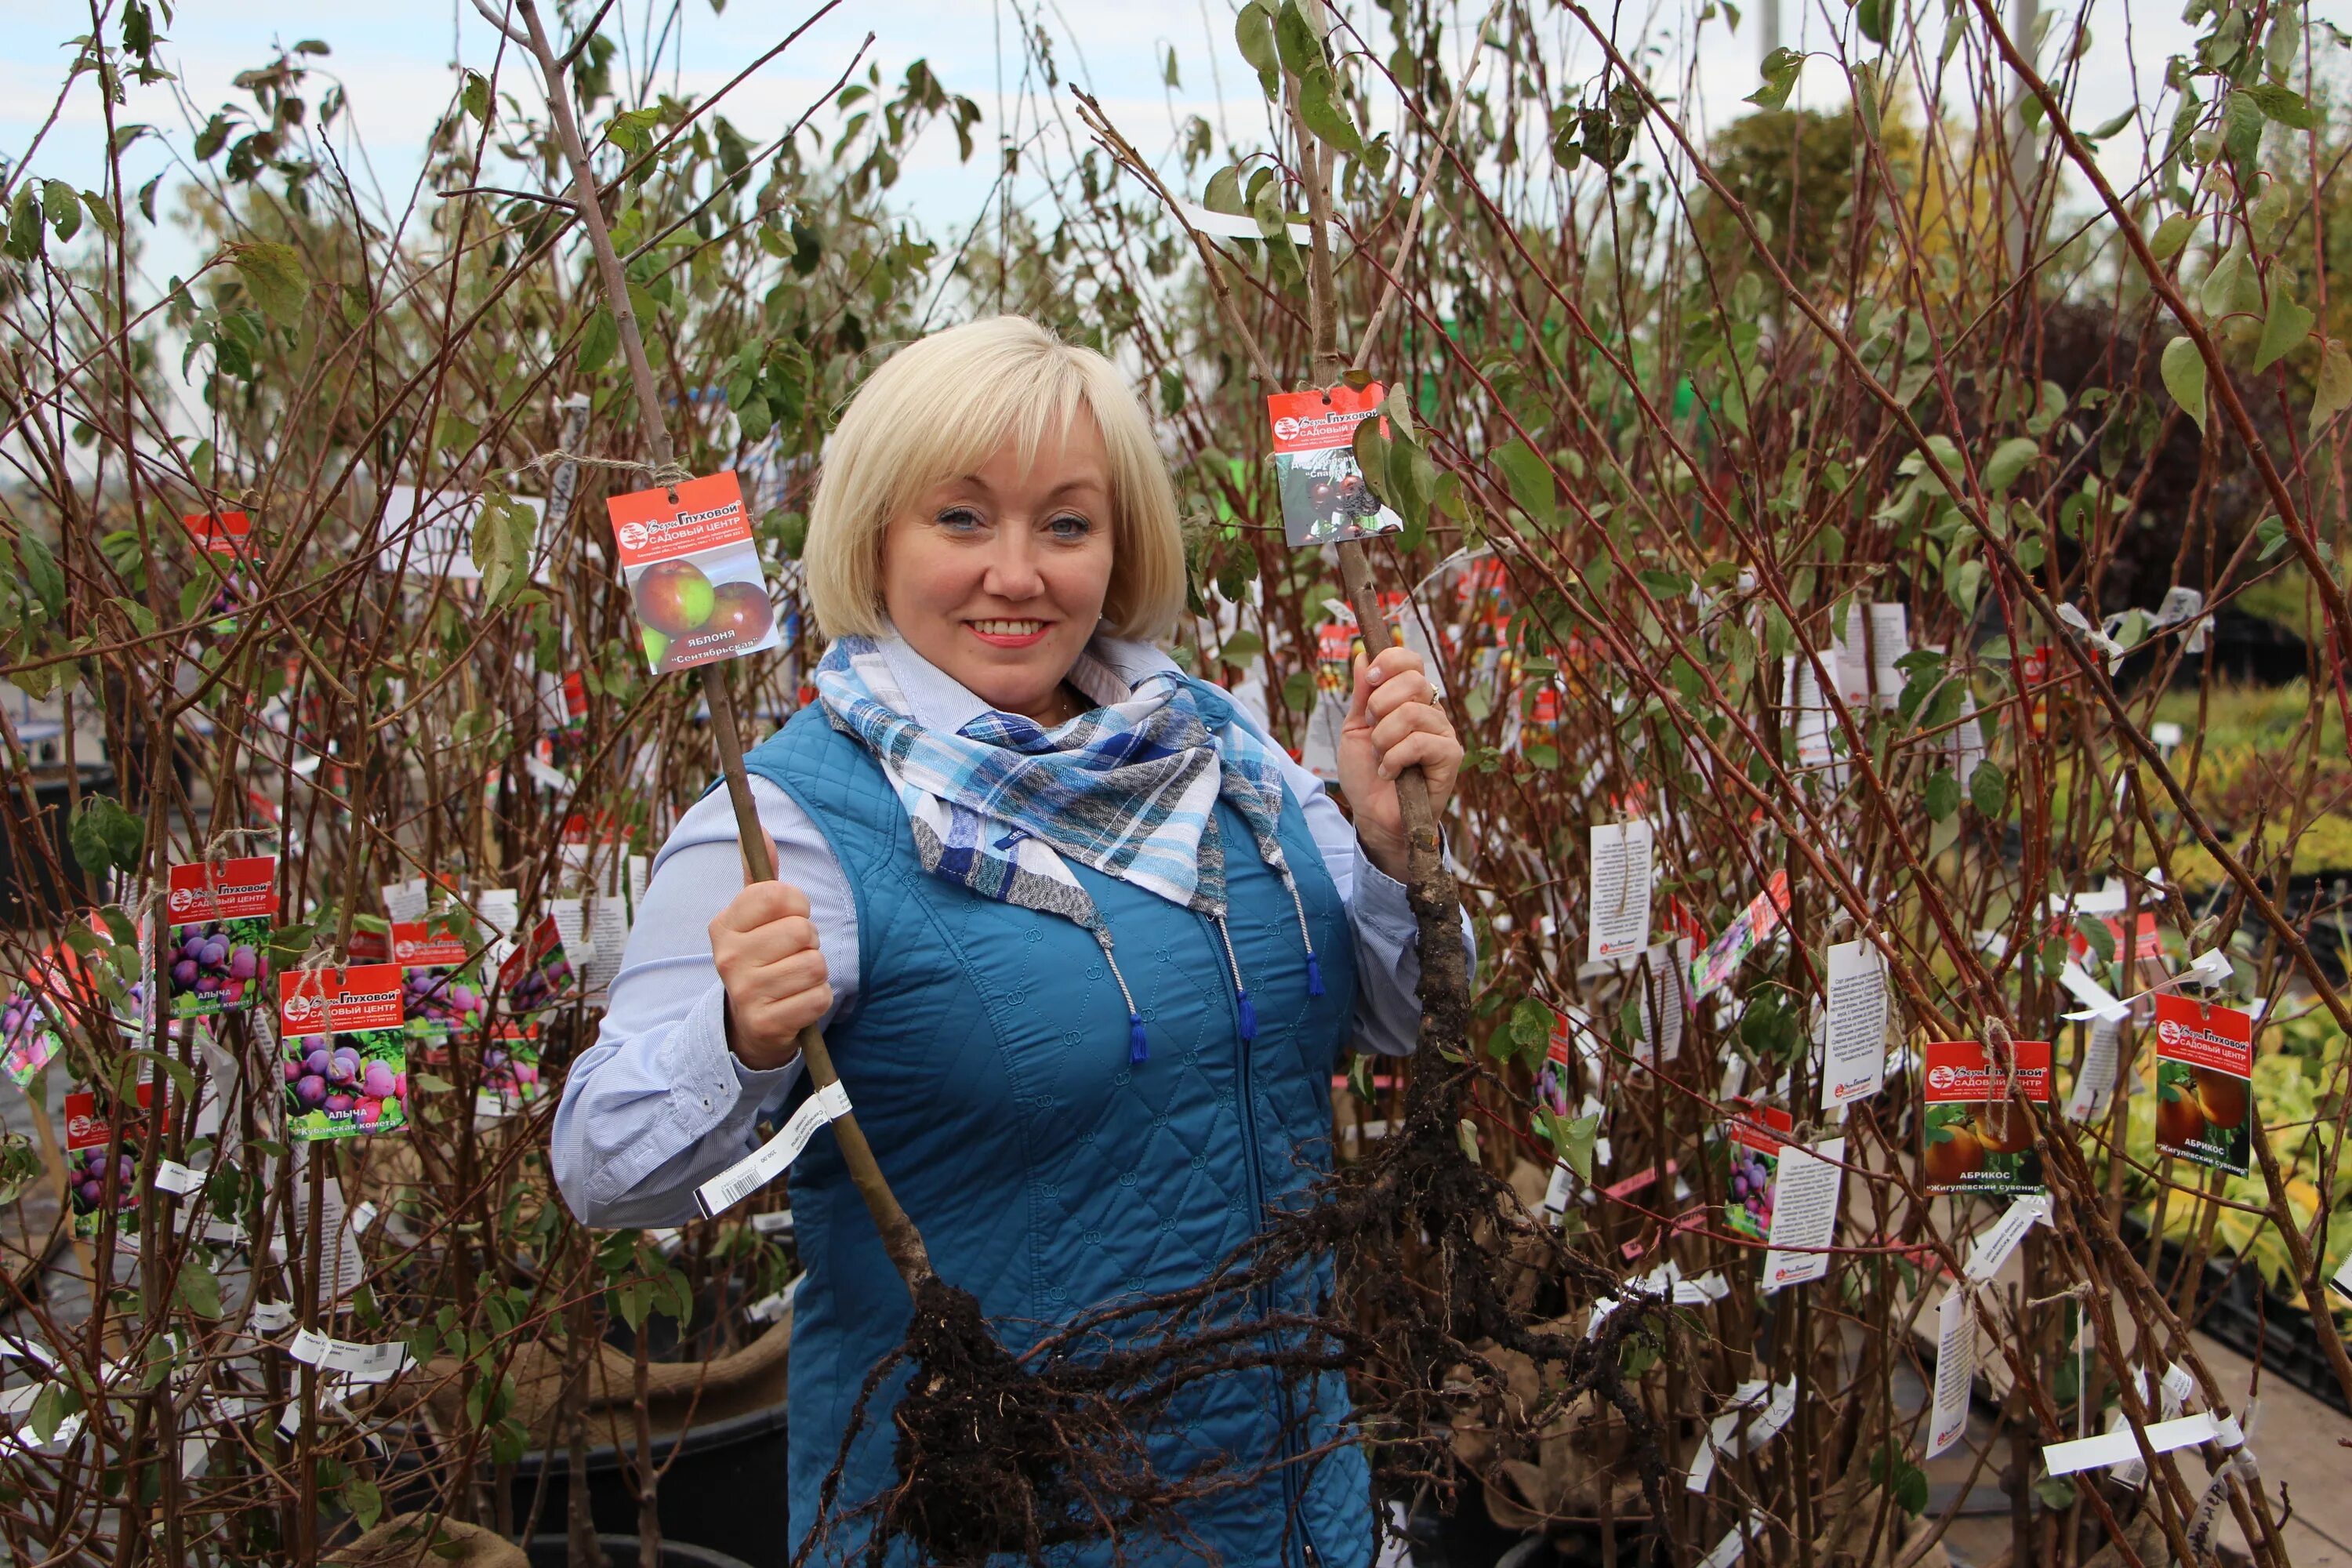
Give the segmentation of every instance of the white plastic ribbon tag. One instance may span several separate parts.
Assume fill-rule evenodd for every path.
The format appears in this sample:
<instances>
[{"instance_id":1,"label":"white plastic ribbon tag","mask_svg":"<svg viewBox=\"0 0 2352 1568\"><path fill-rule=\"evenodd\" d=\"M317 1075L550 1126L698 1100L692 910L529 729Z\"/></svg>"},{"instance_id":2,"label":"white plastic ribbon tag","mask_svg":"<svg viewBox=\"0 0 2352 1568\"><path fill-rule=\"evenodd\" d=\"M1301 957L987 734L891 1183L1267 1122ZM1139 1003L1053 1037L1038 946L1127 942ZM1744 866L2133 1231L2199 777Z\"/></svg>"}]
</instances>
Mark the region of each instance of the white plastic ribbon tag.
<instances>
[{"instance_id":1,"label":"white plastic ribbon tag","mask_svg":"<svg viewBox=\"0 0 2352 1568\"><path fill-rule=\"evenodd\" d=\"M2018 1195L1993 1227L1977 1238L1965 1266L1965 1276L1971 1282L1991 1280L2033 1224L2046 1220L2051 1209L2047 1193Z\"/></svg>"},{"instance_id":2,"label":"white plastic ribbon tag","mask_svg":"<svg viewBox=\"0 0 2352 1568\"><path fill-rule=\"evenodd\" d=\"M696 1201L704 1217L714 1217L766 1185L789 1168L818 1127L835 1120L851 1110L845 1089L837 1081L815 1091L793 1115L782 1130L763 1146L696 1189Z\"/></svg>"},{"instance_id":3,"label":"white plastic ribbon tag","mask_svg":"<svg viewBox=\"0 0 2352 1568\"><path fill-rule=\"evenodd\" d=\"M2050 1475L2058 1477L2090 1468L2108 1467L2139 1458L2141 1452L2128 1427L2093 1437L2044 1446L2042 1452ZM2223 1438L2222 1425L2208 1411L2151 1425L2144 1429L2149 1451L2158 1454Z\"/></svg>"}]
</instances>

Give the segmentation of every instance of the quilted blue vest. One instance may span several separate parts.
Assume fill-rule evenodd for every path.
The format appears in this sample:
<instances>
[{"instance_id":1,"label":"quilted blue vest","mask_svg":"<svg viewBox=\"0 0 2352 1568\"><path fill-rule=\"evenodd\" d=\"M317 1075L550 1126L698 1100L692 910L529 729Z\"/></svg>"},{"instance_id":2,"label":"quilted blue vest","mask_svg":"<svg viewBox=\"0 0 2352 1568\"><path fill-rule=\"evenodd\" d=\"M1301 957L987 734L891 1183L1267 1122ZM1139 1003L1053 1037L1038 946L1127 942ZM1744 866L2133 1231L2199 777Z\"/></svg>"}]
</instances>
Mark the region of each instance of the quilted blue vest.
<instances>
[{"instance_id":1,"label":"quilted blue vest","mask_svg":"<svg viewBox=\"0 0 2352 1568\"><path fill-rule=\"evenodd\" d=\"M1071 1315L1118 1298L1188 1288L1328 1169L1329 1079L1352 1012L1356 973L1348 916L1296 801L1286 800L1280 830L1326 984L1311 997L1297 910L1231 807L1221 805L1234 952L1255 1008L1255 1041L1241 1041L1232 969L1212 921L1073 863L1109 928L1119 966L1145 1022L1149 1059L1130 1066L1128 1011L1095 938L1067 920L993 901L921 870L903 811L877 762L811 706L746 758L747 767L790 795L825 834L857 902L859 989L826 1034L835 1065L878 1162L945 1280L973 1292L1001 1339L1017 1353ZM1188 1541L1122 1541L1125 1563L1362 1568L1374 1549L1366 1461L1343 1429L1349 1410L1343 1379L1249 1371L1202 1381L1146 1431L1159 1473L1172 1479L1214 1466L1263 1479L1187 1509ZM819 1131L790 1173L802 1283L795 1298L789 1390L791 1525L795 1552L818 1519L818 1500L866 1374L903 1340L911 1308L829 1131ZM895 1481L893 1408L907 1381L900 1370L870 1400L814 1563L849 1563L867 1533L841 1517ZM1328 1261L1226 1308L1227 1316L1325 1309L1331 1289ZM1234 721L1223 693L1197 686L1213 728ZM1109 1563L1111 1547L1061 1551L1055 1563ZM902 1541L887 1562L917 1561Z\"/></svg>"}]
</instances>

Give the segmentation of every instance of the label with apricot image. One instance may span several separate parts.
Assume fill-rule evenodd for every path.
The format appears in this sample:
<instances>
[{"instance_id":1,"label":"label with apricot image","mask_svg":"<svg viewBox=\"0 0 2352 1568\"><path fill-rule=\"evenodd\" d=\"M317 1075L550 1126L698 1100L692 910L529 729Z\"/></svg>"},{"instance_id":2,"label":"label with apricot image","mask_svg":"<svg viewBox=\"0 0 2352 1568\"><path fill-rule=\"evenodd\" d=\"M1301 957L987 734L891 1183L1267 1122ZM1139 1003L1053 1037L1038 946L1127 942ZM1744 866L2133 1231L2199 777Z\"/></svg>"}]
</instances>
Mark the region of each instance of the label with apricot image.
<instances>
[{"instance_id":1,"label":"label with apricot image","mask_svg":"<svg viewBox=\"0 0 2352 1568\"><path fill-rule=\"evenodd\" d=\"M2156 997L2157 1072L2156 1149L2160 1152L2240 1175L2249 1174L2252 1110L2252 1019L2244 1012L2166 993Z\"/></svg>"},{"instance_id":2,"label":"label with apricot image","mask_svg":"<svg viewBox=\"0 0 2352 1568\"><path fill-rule=\"evenodd\" d=\"M2047 1041L2013 1041L2010 1062L1989 1061L1985 1047L1978 1041L1935 1041L1924 1047L1923 1182L1929 1193L2000 1196L2043 1191L2041 1153L2035 1144L2035 1119L2013 1098L2017 1092L2037 1104L2049 1104L2052 1048Z\"/></svg>"}]
</instances>

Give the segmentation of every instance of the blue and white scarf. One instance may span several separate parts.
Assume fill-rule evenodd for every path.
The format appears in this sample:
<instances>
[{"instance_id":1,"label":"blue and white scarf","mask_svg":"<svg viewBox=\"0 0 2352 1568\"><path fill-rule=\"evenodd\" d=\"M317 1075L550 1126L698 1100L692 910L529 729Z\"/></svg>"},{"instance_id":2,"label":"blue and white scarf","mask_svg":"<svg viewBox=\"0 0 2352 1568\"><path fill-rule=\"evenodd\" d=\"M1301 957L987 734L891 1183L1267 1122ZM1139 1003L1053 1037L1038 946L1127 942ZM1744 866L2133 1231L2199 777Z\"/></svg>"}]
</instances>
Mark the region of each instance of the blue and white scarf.
<instances>
[{"instance_id":1,"label":"blue and white scarf","mask_svg":"<svg viewBox=\"0 0 2352 1568\"><path fill-rule=\"evenodd\" d=\"M1049 731L1024 717L990 710L952 733L919 724L875 639L851 636L834 642L814 677L828 721L875 755L898 795L925 869L991 899L1063 916L1109 942L1096 905L1066 865L1065 857L1221 921L1226 913L1224 860L1213 809L1222 796L1247 824L1262 860L1292 886L1277 832L1284 798L1281 777L1265 745L1241 721L1211 730L1192 683L1173 668L1147 674L1119 700L1108 702ZM1102 661L1087 652L1072 679L1092 696L1127 687Z\"/></svg>"}]
</instances>

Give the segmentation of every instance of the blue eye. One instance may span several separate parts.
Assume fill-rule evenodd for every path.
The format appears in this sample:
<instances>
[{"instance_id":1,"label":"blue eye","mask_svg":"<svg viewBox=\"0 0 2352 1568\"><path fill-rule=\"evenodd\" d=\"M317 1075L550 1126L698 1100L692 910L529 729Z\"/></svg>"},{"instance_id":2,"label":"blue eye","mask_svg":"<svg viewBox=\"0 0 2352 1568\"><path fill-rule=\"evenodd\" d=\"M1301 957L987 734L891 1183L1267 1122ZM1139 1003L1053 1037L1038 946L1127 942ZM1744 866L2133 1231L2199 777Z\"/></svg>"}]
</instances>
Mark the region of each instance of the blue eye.
<instances>
[{"instance_id":1,"label":"blue eye","mask_svg":"<svg viewBox=\"0 0 2352 1568\"><path fill-rule=\"evenodd\" d=\"M981 515L971 508L959 506L947 509L939 513L935 520L938 524L950 531L961 532L975 530L984 525Z\"/></svg>"},{"instance_id":2,"label":"blue eye","mask_svg":"<svg viewBox=\"0 0 2352 1568\"><path fill-rule=\"evenodd\" d=\"M1056 539L1071 542L1081 541L1092 532L1092 525L1089 520L1077 514L1066 513L1054 517L1047 525Z\"/></svg>"}]
</instances>

